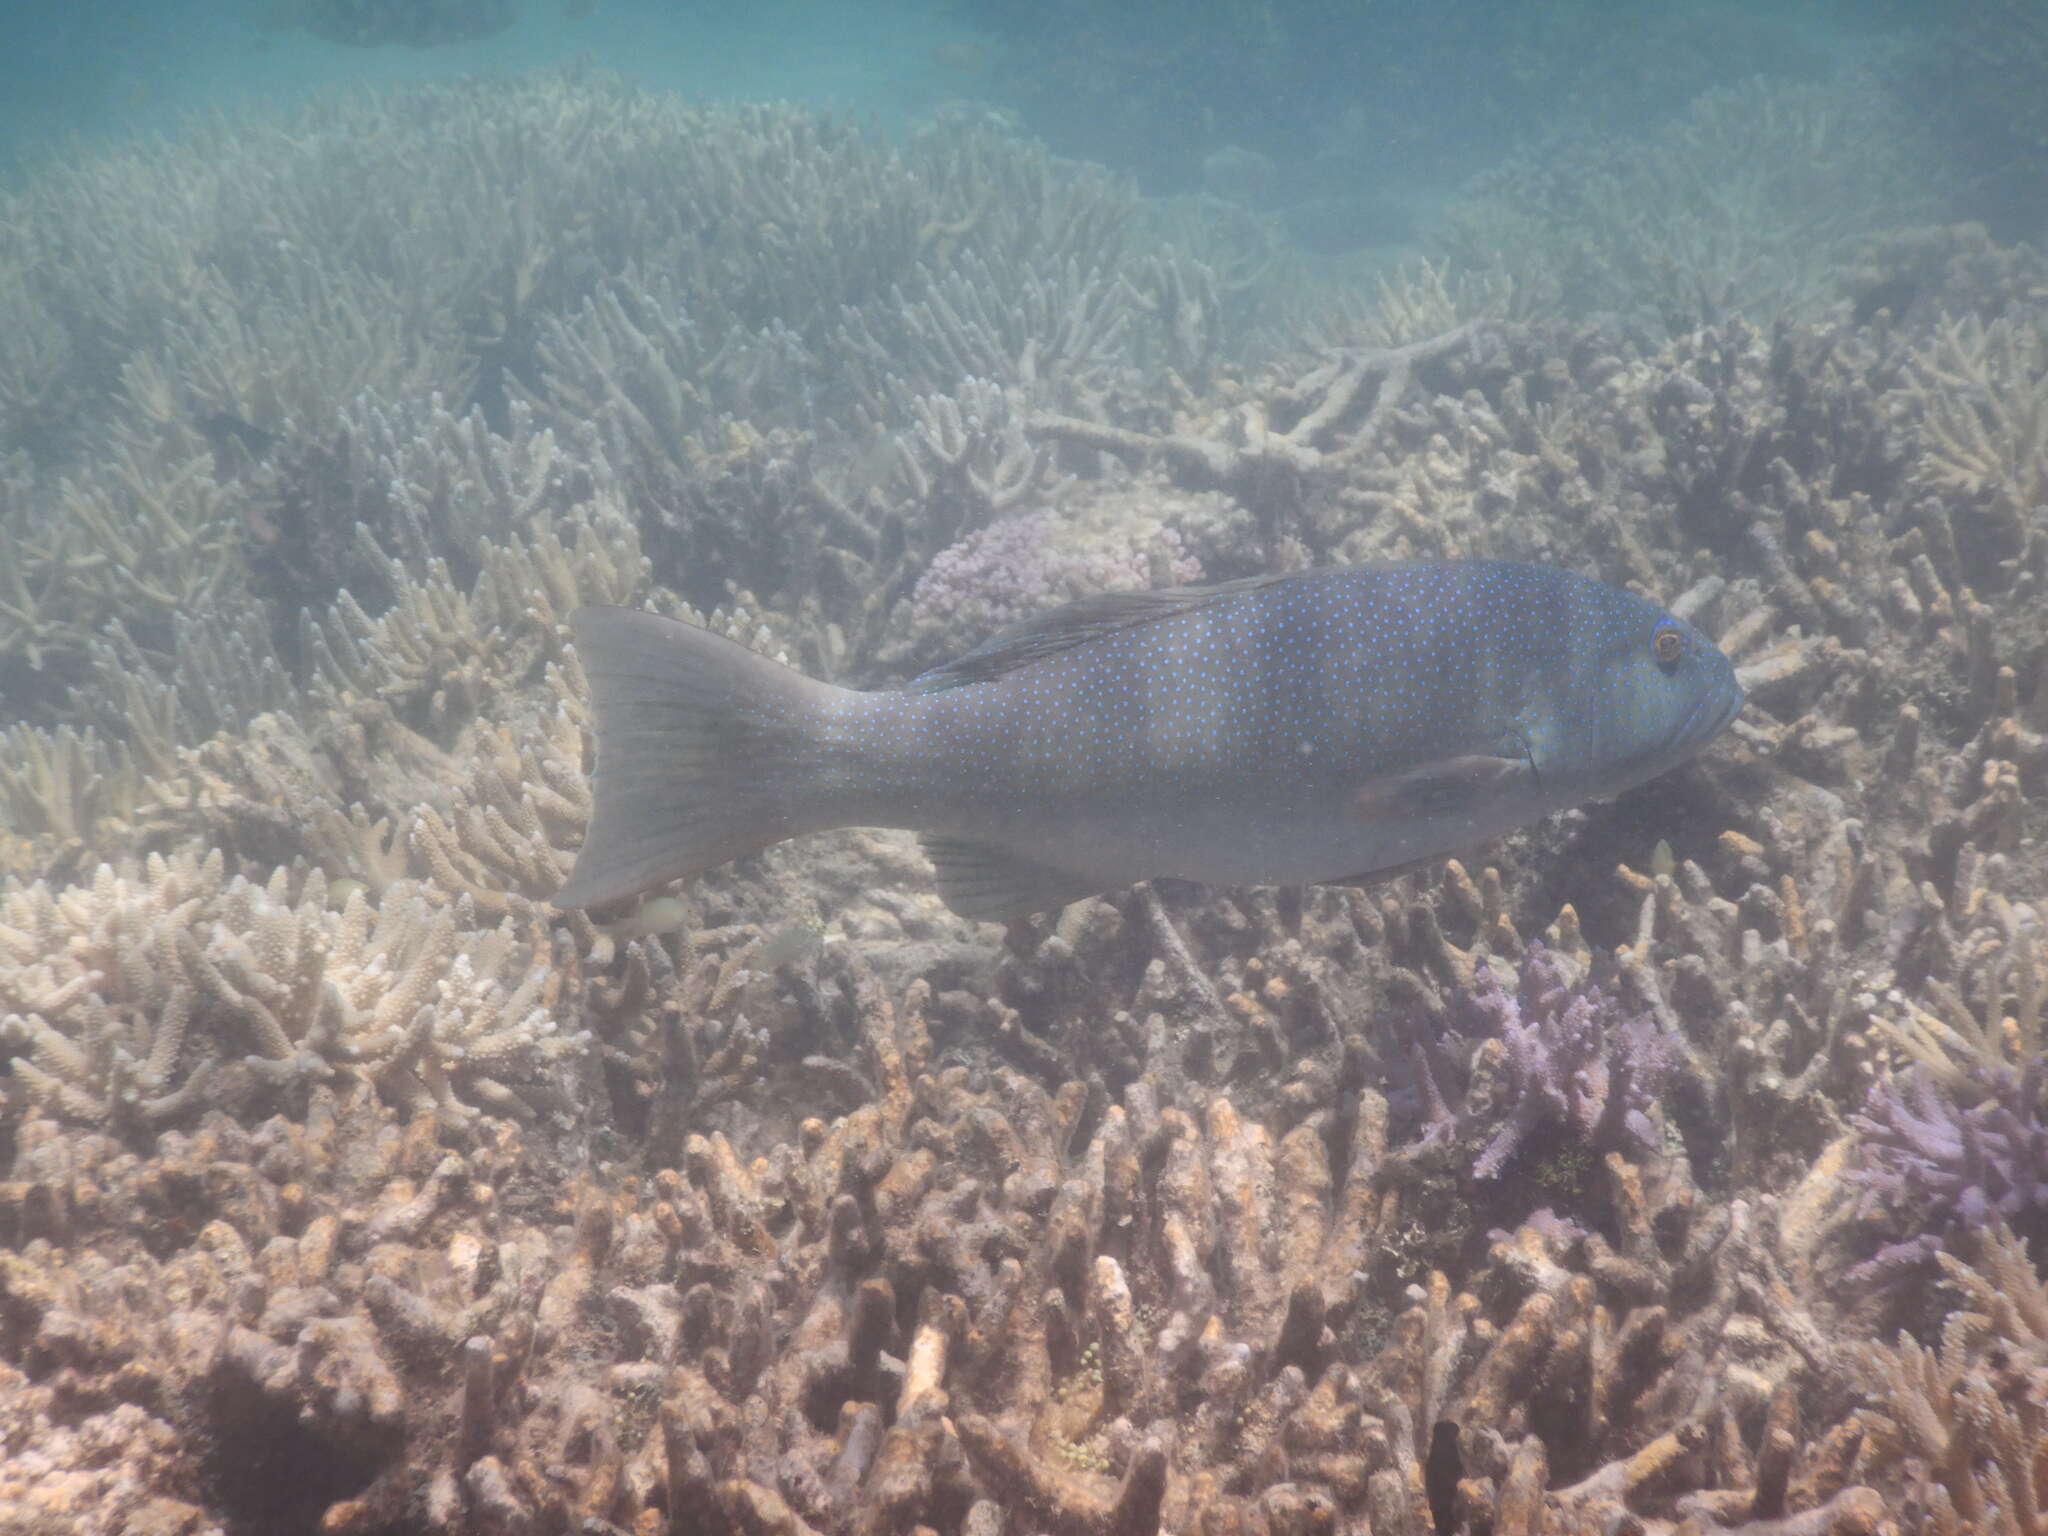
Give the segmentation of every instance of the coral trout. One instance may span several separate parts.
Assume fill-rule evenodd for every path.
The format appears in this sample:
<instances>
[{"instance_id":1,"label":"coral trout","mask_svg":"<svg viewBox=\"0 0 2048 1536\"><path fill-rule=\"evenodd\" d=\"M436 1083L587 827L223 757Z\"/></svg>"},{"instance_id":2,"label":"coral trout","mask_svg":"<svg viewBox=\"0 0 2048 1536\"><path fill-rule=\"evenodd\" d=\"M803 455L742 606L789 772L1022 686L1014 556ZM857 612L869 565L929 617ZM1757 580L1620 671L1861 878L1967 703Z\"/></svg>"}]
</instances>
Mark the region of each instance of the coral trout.
<instances>
[{"instance_id":1,"label":"coral trout","mask_svg":"<svg viewBox=\"0 0 2048 1536\"><path fill-rule=\"evenodd\" d=\"M946 904L967 917L1003 921L1160 875L1225 885L1357 882L1474 846L1561 809L1644 782L1692 757L1733 719L1745 699L1728 659L1696 628L1636 595L1561 570L1526 564L1478 562L1363 566L1086 599L1018 625L897 690L859 692L822 683L698 627L641 611L585 607L571 617L595 712L594 812L560 906L604 905L801 834L847 826L895 827L919 832Z\"/></svg>"}]
</instances>

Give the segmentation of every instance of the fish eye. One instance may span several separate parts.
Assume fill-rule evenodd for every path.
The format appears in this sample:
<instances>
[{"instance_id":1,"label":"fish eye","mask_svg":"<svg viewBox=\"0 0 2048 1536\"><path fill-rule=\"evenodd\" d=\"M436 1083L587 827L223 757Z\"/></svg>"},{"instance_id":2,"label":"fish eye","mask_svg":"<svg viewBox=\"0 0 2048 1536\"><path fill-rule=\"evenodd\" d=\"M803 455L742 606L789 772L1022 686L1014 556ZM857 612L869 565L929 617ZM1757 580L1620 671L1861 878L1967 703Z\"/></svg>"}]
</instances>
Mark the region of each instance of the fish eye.
<instances>
[{"instance_id":1,"label":"fish eye","mask_svg":"<svg viewBox=\"0 0 2048 1536\"><path fill-rule=\"evenodd\" d=\"M1653 652L1658 665L1668 671L1675 667L1683 654L1683 639L1676 629L1668 626L1658 630L1653 639Z\"/></svg>"}]
</instances>

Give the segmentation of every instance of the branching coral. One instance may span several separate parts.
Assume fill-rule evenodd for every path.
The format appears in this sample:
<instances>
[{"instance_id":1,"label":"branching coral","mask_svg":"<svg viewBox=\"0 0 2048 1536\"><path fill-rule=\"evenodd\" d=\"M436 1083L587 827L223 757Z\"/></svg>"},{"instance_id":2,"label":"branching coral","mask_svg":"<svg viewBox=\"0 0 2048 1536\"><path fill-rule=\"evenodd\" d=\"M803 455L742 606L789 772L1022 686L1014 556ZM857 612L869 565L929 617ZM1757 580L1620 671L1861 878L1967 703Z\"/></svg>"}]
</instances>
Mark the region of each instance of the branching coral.
<instances>
[{"instance_id":1,"label":"branching coral","mask_svg":"<svg viewBox=\"0 0 2048 1536\"><path fill-rule=\"evenodd\" d=\"M1472 1168L1476 1178L1496 1179L1540 1132L1559 1131L1581 1156L1621 1152L1638 1158L1662 1150L1662 1136L1651 1116L1659 1090L1681 1058L1684 1047L1652 1013L1626 1013L1608 988L1592 977L1574 986L1562 971L1558 957L1538 945L1522 956L1516 991L1511 997L1491 968L1479 967L1470 1006L1490 1038L1466 1069L1474 1080L1465 1093L1466 1102L1486 1101L1497 1115L1506 1105L1506 1120L1487 1140ZM1423 1065L1432 1104L1432 1133L1454 1130L1424 1056Z\"/></svg>"},{"instance_id":2,"label":"branching coral","mask_svg":"<svg viewBox=\"0 0 2048 1536\"><path fill-rule=\"evenodd\" d=\"M1914 125L1890 112L1872 82L1850 69L1830 82L1790 84L1759 77L1698 92L1683 115L1645 142L1636 134L1550 145L1480 179L1481 190L1450 213L1447 246L1454 261L1481 271L1497 270L1504 252L1516 287L1552 294L1575 313L1619 312L1675 333L1738 315L1762 323L1782 316L1812 318L1836 301L1835 272L1857 241L1896 225L1902 215L1901 186L1924 186L1931 158Z\"/></svg>"},{"instance_id":3,"label":"branching coral","mask_svg":"<svg viewBox=\"0 0 2048 1536\"><path fill-rule=\"evenodd\" d=\"M708 608L726 596L704 568L796 601L902 577L876 558L915 518L866 507L865 463L917 428L917 402L978 376L1065 408L1155 363L1135 334L1166 326L1124 280L1128 188L998 131L938 132L899 147L785 108L704 113L589 77L516 88L423 88L399 110L369 99L310 107L295 123L194 132L174 151L133 150L11 195L0 268L7 383L53 371L81 398L76 435L10 431L44 460L8 476L0 517L27 554L5 576L19 621L0 629L0 688L28 693L6 662L74 658L116 606L144 649L167 653L170 614L196 612L248 568L288 656L291 615L347 585L375 615L382 574L351 540L358 520L418 573L429 554L449 559L458 588L471 581L477 534L566 513L561 451L519 407L529 400L559 432L573 471L666 514L663 573ZM482 408L507 442L481 446L472 408ZM378 207L374 230L350 225L345 208ZM958 533L938 525L916 547L926 555ZM486 189L515 183L529 195L503 200ZM818 547L785 561L792 536ZM86 401L90 380L123 380Z\"/></svg>"},{"instance_id":4,"label":"branching coral","mask_svg":"<svg viewBox=\"0 0 2048 1536\"><path fill-rule=\"evenodd\" d=\"M129 750L105 741L91 728L82 731L66 726L50 731L19 724L0 732L0 832L31 846L42 842L46 849L32 862L25 849L19 863L46 863L56 857L47 844L81 855L104 822L132 815L145 796L143 776ZM0 856L0 872L18 861Z\"/></svg>"},{"instance_id":5,"label":"branching coral","mask_svg":"<svg viewBox=\"0 0 2048 1536\"><path fill-rule=\"evenodd\" d=\"M1860 1134L1850 1178L1857 1191L1856 1212L1888 1238L1851 1278L1897 1283L1961 1240L2001 1222L2032 1236L2048 1222L2048 1104L2042 1084L2048 1063L2041 1036L2042 982L2038 940L2030 928L2018 934L1983 970L1991 979L1987 1022L1979 1022L1950 987L1930 988L1941 1013L1913 1006L1902 1020L1877 1019L1877 1027L1916 1062L1908 1072L1874 1084L1864 1110L1853 1120ZM2014 1013L2003 1016L2007 985L2014 990Z\"/></svg>"},{"instance_id":6,"label":"branching coral","mask_svg":"<svg viewBox=\"0 0 2048 1536\"><path fill-rule=\"evenodd\" d=\"M202 611L235 585L239 572L232 493L212 472L210 452L194 432L172 431L157 439L129 438L109 446L98 472L59 482L13 508L0 503L0 522L9 525L7 624L0 628L0 662L60 674L75 667L91 636L115 616L154 649L167 649L174 615Z\"/></svg>"},{"instance_id":7,"label":"branching coral","mask_svg":"<svg viewBox=\"0 0 2048 1536\"><path fill-rule=\"evenodd\" d=\"M410 886L393 886L374 910L359 889L333 905L325 876L280 871L264 886L227 876L218 851L203 863L187 855L119 873L103 865L91 886L60 893L41 883L10 894L4 904L4 1040L15 1053L12 1072L28 1102L73 1124L146 1126L193 1114L208 1101L230 1102L338 1071L363 1077L403 1102L430 1098L451 1121L473 1116L475 1102L512 1115L559 1109L567 1097L552 1081L557 1065L582 1053L583 1037L556 1024L549 1005L558 984L506 925L477 932L466 900L439 911Z\"/></svg>"},{"instance_id":8,"label":"branching coral","mask_svg":"<svg viewBox=\"0 0 2048 1536\"><path fill-rule=\"evenodd\" d=\"M1939 1536L1978 1531L1997 1536L2038 1536L2048 1529L2048 1306L2048 1290L2021 1243L2000 1223L1979 1228L1973 1264L1946 1253L1940 1259L1948 1281L1963 1294L1963 1308L1949 1315L1936 1349L1902 1336L1894 1347L1868 1343L1859 1352L1856 1365L1870 1403L1856 1417L1871 1440L1862 1455L1866 1465L1891 1460L1912 1469L1918 1529Z\"/></svg>"},{"instance_id":9,"label":"branching coral","mask_svg":"<svg viewBox=\"0 0 2048 1536\"><path fill-rule=\"evenodd\" d=\"M1303 495L1315 481L1331 478L1376 449L1380 429L1409 389L1414 368L1467 348L1479 330L1478 322L1466 322L1437 335L1386 348L1350 349L1269 398L1233 411L1201 432L1153 433L1043 412L1030 422L1032 435L1081 448L1116 454L1141 462L1157 457L1182 485L1198 490L1223 489L1252 510L1260 520L1269 559L1280 557L1279 540L1299 536L1294 524Z\"/></svg>"},{"instance_id":10,"label":"branching coral","mask_svg":"<svg viewBox=\"0 0 2048 1536\"><path fill-rule=\"evenodd\" d=\"M89 887L57 892L42 882L6 895L0 932L6 956L4 1029L14 1077L29 1101L70 1121L98 1126L130 1113L146 1122L197 1107L211 1063L181 1060L196 998L173 953L176 937L224 887L224 865L217 853L203 862L188 853L121 874L102 864Z\"/></svg>"},{"instance_id":11,"label":"branching coral","mask_svg":"<svg viewBox=\"0 0 2048 1536\"><path fill-rule=\"evenodd\" d=\"M291 1487L258 1478L234 1495L238 1511L313 1502L331 1528L369 1528L403 1508L440 1509L440 1522L521 1520L550 1528L752 1509L773 1528L910 1527L981 1500L1023 1509L1054 1530L1162 1529L1313 1514L1426 1530L1433 1505L1421 1468L1448 1445L1461 1517L1513 1530L1597 1531L1626 1509L1651 1532L1672 1531L1680 1491L1734 1521L1797 1514L1802 1532L1851 1531L1870 1494L1808 1484L1825 1461L1753 1449L1756 1420L1778 1423L1799 1361L1824 1349L1772 1293L1767 1242L1747 1215L1699 1211L1685 1187L1610 1156L1619 1224L1613 1246L1538 1223L1503 1236L1466 1289L1436 1273L1402 1296L1358 1266L1398 1229L1399 1198L1384 1185L1386 1106L1367 1091L1336 1162L1327 1138L1333 1101L1277 1137L1230 1106L1140 1081L1087 1125L1087 1089L936 1062L925 983L895 997L856 961L816 977L843 997L863 1080L855 1103L748 1162L722 1133L685 1135L674 1168L620 1184L549 1181L537 1151L502 1124L459 1155L439 1150L435 1108L401 1134L373 1095L314 1088L306 1118L164 1138L157 1164L115 1161L111 1143L27 1136L0 1217L17 1239L106 1246L46 1283L32 1263L0 1270L4 1347L87 1395L123 1379L177 1403L210 1433L253 1434L264 1416L301 1426ZM130 1246L157 1206L209 1235L166 1261ZM120 1284L135 1298L118 1322L80 1331L92 1297ZM488 1208L497 1230L481 1241L470 1224Z\"/></svg>"},{"instance_id":12,"label":"branching coral","mask_svg":"<svg viewBox=\"0 0 2048 1536\"><path fill-rule=\"evenodd\" d=\"M1915 464L1914 484L1938 498L1961 503L1959 541L1972 549L1971 574L1977 584L1990 588L2011 580L2018 569L2040 562L2037 509L2048 504L2048 340L2036 325L2012 316L1985 324L1975 316L1942 319L1933 345L1914 357L1910 397L1919 408L1921 449Z\"/></svg>"}]
</instances>

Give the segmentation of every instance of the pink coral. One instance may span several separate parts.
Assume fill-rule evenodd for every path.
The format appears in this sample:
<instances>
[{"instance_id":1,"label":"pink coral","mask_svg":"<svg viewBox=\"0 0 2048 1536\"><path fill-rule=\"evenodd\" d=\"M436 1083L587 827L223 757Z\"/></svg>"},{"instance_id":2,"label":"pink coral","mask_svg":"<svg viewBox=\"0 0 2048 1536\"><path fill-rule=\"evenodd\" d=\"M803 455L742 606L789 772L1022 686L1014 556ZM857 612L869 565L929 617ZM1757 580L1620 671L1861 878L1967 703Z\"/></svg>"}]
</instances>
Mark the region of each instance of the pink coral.
<instances>
[{"instance_id":1,"label":"pink coral","mask_svg":"<svg viewBox=\"0 0 2048 1536\"><path fill-rule=\"evenodd\" d=\"M1203 570L1173 528L1090 527L1046 509L1001 519L962 538L936 556L913 592L913 615L920 622L988 630L1011 624L1033 613L1095 592L1152 586L1154 553L1163 557L1173 583L1199 582Z\"/></svg>"}]
</instances>

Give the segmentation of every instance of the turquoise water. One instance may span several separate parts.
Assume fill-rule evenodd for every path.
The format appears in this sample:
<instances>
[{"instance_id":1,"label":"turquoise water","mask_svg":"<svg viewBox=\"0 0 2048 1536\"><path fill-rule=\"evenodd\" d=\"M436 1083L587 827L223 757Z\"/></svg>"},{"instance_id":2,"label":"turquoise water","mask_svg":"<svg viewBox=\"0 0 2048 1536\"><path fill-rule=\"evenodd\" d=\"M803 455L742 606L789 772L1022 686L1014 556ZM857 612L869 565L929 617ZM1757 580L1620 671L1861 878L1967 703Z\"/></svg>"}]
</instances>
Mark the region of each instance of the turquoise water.
<instances>
[{"instance_id":1,"label":"turquoise water","mask_svg":"<svg viewBox=\"0 0 2048 1536\"><path fill-rule=\"evenodd\" d=\"M635 4L627 0L597 0L588 6L525 0L517 23L490 36L436 47L350 47L324 41L293 21L292 5L195 0L185 3L63 8L21 7L0 65L0 136L16 147L53 134L117 135L163 127L183 111L293 102L323 87L523 72L581 60L627 72L643 84L718 100L801 100L902 121L957 93L976 66L971 50L986 36L939 1L853 6L771 0L748 6Z\"/></svg>"}]
</instances>

